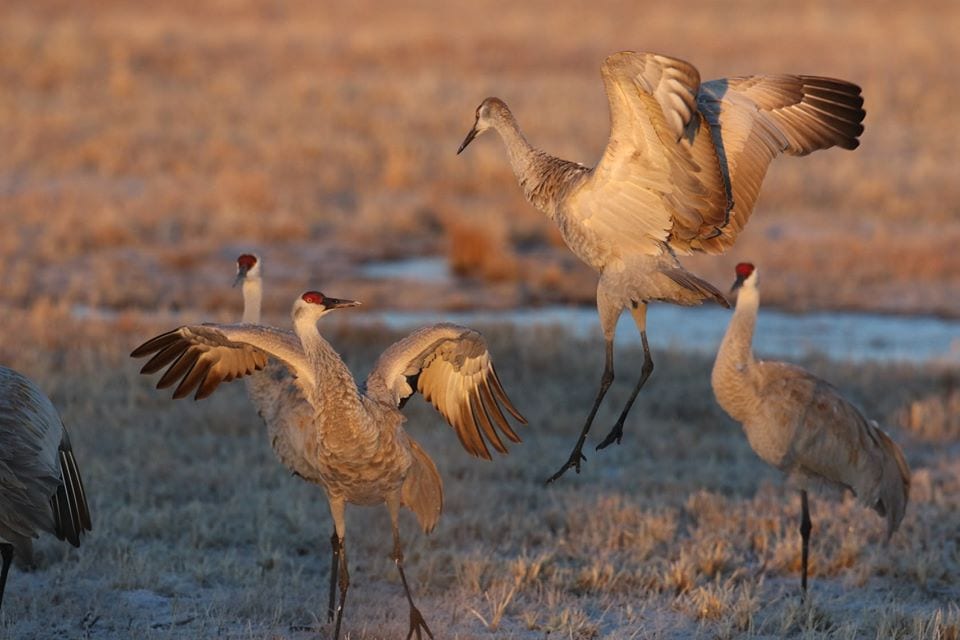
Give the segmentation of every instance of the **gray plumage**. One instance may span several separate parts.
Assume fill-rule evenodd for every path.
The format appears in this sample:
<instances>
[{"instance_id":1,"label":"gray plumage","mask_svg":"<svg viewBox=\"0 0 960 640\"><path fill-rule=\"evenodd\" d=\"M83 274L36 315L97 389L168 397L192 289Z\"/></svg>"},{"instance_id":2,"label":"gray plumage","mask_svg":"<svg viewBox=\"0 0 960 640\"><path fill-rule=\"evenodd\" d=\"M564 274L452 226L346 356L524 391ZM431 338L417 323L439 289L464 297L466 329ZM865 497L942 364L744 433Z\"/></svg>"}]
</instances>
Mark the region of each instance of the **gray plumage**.
<instances>
[{"instance_id":1,"label":"gray plumage","mask_svg":"<svg viewBox=\"0 0 960 640\"><path fill-rule=\"evenodd\" d=\"M19 565L28 567L33 564L32 540L41 532L49 533L78 547L83 532L91 530L90 515L82 482L67 432L57 411L48 398L32 381L12 369L0 365L0 549L3 555L3 566L0 575L0 604L2 599L11 557L17 558Z\"/></svg>"},{"instance_id":2,"label":"gray plumage","mask_svg":"<svg viewBox=\"0 0 960 640\"><path fill-rule=\"evenodd\" d=\"M312 407L312 421L302 439L303 455L324 485L336 529L332 543L339 568L340 601L335 636L339 635L343 604L349 583L344 543L345 503L367 505L386 504L390 513L394 542L393 554L409 597L409 592L403 572L398 523L400 505L411 508L426 533L436 525L442 508L442 486L434 463L403 429L400 406L417 390L447 419L470 454L490 459L487 441L498 451L507 452L500 435L511 441L520 442L504 414L504 410L521 423L526 423L502 389L482 335L472 330L447 323L421 328L388 348L378 360L363 389L359 388L347 367L318 330L317 321L330 310L359 304L353 301L329 298L318 292L307 292L293 304L294 333L254 324L209 324L184 326L151 339L132 352L133 357L153 356L140 371L146 375L167 368L157 386L161 388L178 383L173 397L182 397L197 389L196 397L208 396L220 382L253 374L272 356L288 368L304 401ZM410 598L410 634L429 630Z\"/></svg>"},{"instance_id":3,"label":"gray plumage","mask_svg":"<svg viewBox=\"0 0 960 640\"><path fill-rule=\"evenodd\" d=\"M498 98L486 98L477 109L475 124L460 147L459 153L478 135L491 128L501 135L512 168L528 201L556 223L569 249L599 273L597 304L606 346L606 361L599 392L569 461L549 480L554 480L572 466L579 472L585 438L613 376L613 340L617 320L624 309L630 309L642 337L645 358L641 378L614 427L598 448L621 441L624 419L654 366L646 340L646 304L652 300L691 306L710 299L726 306L725 298L714 286L683 269L676 256L695 252L720 253L730 247L749 218L770 161L779 154L803 155L827 147L857 148L864 115L859 87L841 80L805 75L742 76L701 83L697 69L684 61L652 53L619 52L606 58L601 70L610 109L611 129L605 153L593 169L548 155L528 144L507 105Z\"/></svg>"},{"instance_id":4,"label":"gray plumage","mask_svg":"<svg viewBox=\"0 0 960 640\"><path fill-rule=\"evenodd\" d=\"M712 372L711 381L717 402L734 419L741 423L751 446L761 459L786 474L789 483L803 493L803 520L809 522L806 492L821 487L852 491L862 503L886 519L887 539L897 529L904 515L909 495L910 472L901 450L875 422L869 420L830 384L795 365L783 362L757 360L752 353L752 340L759 304L756 269L747 262L737 266L737 299L736 308L719 350ZM806 589L806 554L804 550L802 585ZM804 549L808 546L809 528L802 532Z\"/></svg>"}]
</instances>

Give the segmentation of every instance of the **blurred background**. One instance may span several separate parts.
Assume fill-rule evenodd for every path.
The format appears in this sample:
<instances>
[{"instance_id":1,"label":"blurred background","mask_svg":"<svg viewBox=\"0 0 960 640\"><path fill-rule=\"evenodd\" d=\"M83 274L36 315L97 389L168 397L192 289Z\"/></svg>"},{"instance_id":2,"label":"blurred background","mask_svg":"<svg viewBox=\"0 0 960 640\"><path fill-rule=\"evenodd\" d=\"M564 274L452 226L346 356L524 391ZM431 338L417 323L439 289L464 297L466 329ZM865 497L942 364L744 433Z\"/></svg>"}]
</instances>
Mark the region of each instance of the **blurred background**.
<instances>
[{"instance_id":1,"label":"blurred background","mask_svg":"<svg viewBox=\"0 0 960 640\"><path fill-rule=\"evenodd\" d=\"M837 76L862 85L867 113L861 147L852 153L836 149L773 162L749 225L729 255L686 257L684 265L725 289L736 261L751 260L763 269L764 304L790 310L860 310L960 316L960 182L957 178L960 84L958 73L960 5L951 1L885 2L650 2L600 0L570 3L506 0L422 2L166 2L148 9L140 2L3 2L0 12L0 307L61 306L74 315L190 310L192 315L235 317L240 297L230 286L237 253L256 250L266 262L267 310L282 322L292 298L309 287L365 301L365 310L507 308L594 303L596 277L566 249L553 225L523 200L498 139L483 137L458 158L454 152L473 122L475 106L488 94L508 101L531 143L555 155L593 165L605 148L609 118L598 67L606 55L624 49L656 51L687 59L708 79L738 74L792 72Z\"/></svg>"}]
</instances>

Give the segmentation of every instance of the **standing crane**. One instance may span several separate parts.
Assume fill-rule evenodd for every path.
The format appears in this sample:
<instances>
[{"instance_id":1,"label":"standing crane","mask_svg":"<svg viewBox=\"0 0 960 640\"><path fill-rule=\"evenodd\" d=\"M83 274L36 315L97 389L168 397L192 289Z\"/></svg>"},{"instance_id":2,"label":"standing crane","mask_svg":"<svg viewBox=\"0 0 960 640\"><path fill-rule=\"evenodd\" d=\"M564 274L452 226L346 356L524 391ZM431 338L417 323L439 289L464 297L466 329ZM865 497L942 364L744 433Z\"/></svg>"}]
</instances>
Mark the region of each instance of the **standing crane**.
<instances>
[{"instance_id":1,"label":"standing crane","mask_svg":"<svg viewBox=\"0 0 960 640\"><path fill-rule=\"evenodd\" d=\"M528 144L508 106L497 97L486 98L477 108L475 123L458 150L458 155L478 135L492 128L502 137L512 169L528 201L557 224L568 247L584 262L598 272L597 304L605 345L605 363L597 395L569 459L547 482L556 480L571 467L579 473L585 440L599 407L614 378L613 349L616 324L624 309L629 309L641 336L644 358L641 376L613 428L596 449L601 449L622 439L624 422L638 394L654 369L646 334L646 308L651 300L691 306L709 299L728 307L724 297L714 286L684 269L675 256L697 252L720 254L731 246L750 216L769 163L780 153L803 155L836 145L849 150L858 147L864 113L860 87L842 80L804 75L740 76L701 83L697 68L681 60L661 55L625 51L608 56L601 70L610 110L611 131L604 155L594 169L552 156Z\"/></svg>"},{"instance_id":2,"label":"standing crane","mask_svg":"<svg viewBox=\"0 0 960 640\"><path fill-rule=\"evenodd\" d=\"M83 485L67 432L56 409L48 398L31 380L14 370L0 365L0 554L2 561L0 572L0 607L2 602L10 564L15 555L23 566L33 565L32 540L40 530L49 533L78 547L83 533L91 530L91 519Z\"/></svg>"},{"instance_id":3,"label":"standing crane","mask_svg":"<svg viewBox=\"0 0 960 640\"><path fill-rule=\"evenodd\" d=\"M741 263L736 266L736 279L732 289L737 292L736 308L720 347L712 372L711 383L717 402L733 419L741 423L752 448L762 460L785 473L789 483L801 491L802 591L807 592L808 555L811 526L807 490L821 486L842 490L850 489L864 505L874 510L887 521L887 540L896 531L905 513L910 485L910 471L901 450L874 421L870 421L830 384L795 365L783 362L757 360L752 353L752 341L759 304L758 275L753 264Z\"/></svg>"},{"instance_id":4,"label":"standing crane","mask_svg":"<svg viewBox=\"0 0 960 640\"><path fill-rule=\"evenodd\" d=\"M301 441L304 457L314 465L326 492L337 536L339 597L334 638L339 636L349 582L345 543L345 504L371 505L385 503L390 515L393 539L392 558L397 566L410 608L408 639L422 630L433 637L420 611L415 607L404 571L398 519L401 505L412 509L425 533L434 529L442 509L442 484L434 462L404 430L401 408L417 390L443 415L469 453L487 460L491 457L486 440L500 453L508 452L497 430L512 442L521 442L503 413L504 409L520 423L527 423L503 390L483 337L475 331L444 322L419 329L384 350L361 390L339 355L321 335L316 322L330 311L358 305L356 301L331 298L317 291L308 291L295 301L292 311L293 332L247 323L187 325L152 338L131 352L132 357L154 356L140 370L145 375L167 368L157 384L159 389L178 383L172 397L181 398L196 389L195 399L209 396L221 382L253 374L272 356L287 367L305 401L312 407L313 420Z\"/></svg>"}]
</instances>

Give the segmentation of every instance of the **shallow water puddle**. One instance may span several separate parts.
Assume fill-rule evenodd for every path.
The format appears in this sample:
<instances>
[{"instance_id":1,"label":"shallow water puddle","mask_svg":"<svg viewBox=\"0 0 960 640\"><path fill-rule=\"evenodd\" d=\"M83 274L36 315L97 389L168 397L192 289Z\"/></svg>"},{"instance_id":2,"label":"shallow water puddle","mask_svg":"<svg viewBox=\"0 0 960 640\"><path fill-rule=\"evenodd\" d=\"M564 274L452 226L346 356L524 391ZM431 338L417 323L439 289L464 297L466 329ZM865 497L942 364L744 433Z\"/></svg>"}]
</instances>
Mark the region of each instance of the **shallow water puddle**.
<instances>
[{"instance_id":1,"label":"shallow water puddle","mask_svg":"<svg viewBox=\"0 0 960 640\"><path fill-rule=\"evenodd\" d=\"M771 309L761 309L754 339L754 351L761 356L793 359L817 353L834 360L873 361L960 364L960 321L942 319L926 316L891 316L865 313L823 312L804 314L790 314ZM594 337L600 343L599 321L594 307L547 307L494 311L483 310L455 312L433 311L414 312L402 311L369 312L358 314L367 323L382 323L394 329L405 329L442 320L470 326L507 323L523 328L557 326L579 337ZM648 338L653 349L673 348L706 353L715 353L723 336L732 312L718 307L685 308L666 304L651 304L648 313ZM629 314L623 314L617 327L617 344L640 344L640 338Z\"/></svg>"}]
</instances>

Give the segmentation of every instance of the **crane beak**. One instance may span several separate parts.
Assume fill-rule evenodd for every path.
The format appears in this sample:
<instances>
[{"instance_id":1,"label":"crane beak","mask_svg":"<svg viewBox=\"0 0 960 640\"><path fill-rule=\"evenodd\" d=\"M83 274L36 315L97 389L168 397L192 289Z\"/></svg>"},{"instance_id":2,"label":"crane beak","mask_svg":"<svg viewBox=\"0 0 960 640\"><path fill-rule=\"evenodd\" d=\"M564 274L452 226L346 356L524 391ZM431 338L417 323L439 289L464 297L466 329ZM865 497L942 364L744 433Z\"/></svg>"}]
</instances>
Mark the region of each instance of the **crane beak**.
<instances>
[{"instance_id":1,"label":"crane beak","mask_svg":"<svg viewBox=\"0 0 960 640\"><path fill-rule=\"evenodd\" d=\"M238 270L237 275L234 282L232 286L236 287L242 284L246 277L248 270L246 267L238 266Z\"/></svg>"},{"instance_id":2,"label":"crane beak","mask_svg":"<svg viewBox=\"0 0 960 640\"><path fill-rule=\"evenodd\" d=\"M324 306L328 309L334 309L358 306L362 303L354 300L330 298L324 298Z\"/></svg>"},{"instance_id":3,"label":"crane beak","mask_svg":"<svg viewBox=\"0 0 960 640\"><path fill-rule=\"evenodd\" d=\"M477 136L478 132L476 124L474 126L467 135L460 146L457 152L458 156L474 139Z\"/></svg>"},{"instance_id":4,"label":"crane beak","mask_svg":"<svg viewBox=\"0 0 960 640\"><path fill-rule=\"evenodd\" d=\"M730 290L730 294L732 294L744 284L745 278L738 275Z\"/></svg>"}]
</instances>

